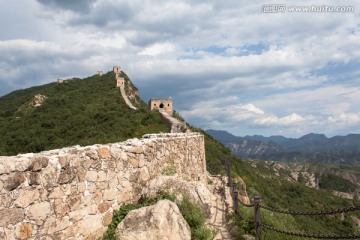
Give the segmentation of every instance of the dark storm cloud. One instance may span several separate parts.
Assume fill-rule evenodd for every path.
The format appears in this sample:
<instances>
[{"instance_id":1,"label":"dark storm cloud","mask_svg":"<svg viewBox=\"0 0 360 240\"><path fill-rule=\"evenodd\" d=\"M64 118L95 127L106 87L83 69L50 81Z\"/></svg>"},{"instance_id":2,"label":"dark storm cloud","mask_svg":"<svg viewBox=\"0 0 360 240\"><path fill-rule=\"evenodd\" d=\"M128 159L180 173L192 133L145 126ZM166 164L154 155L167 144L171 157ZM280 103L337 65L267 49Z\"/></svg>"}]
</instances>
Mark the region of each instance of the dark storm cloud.
<instances>
[{"instance_id":1,"label":"dark storm cloud","mask_svg":"<svg viewBox=\"0 0 360 240\"><path fill-rule=\"evenodd\" d=\"M77 1L71 0L36 0L40 3L47 7L52 8L60 8L66 10L72 10L70 11L85 13L89 11L90 10L93 3L97 1L95 0L75 0Z\"/></svg>"},{"instance_id":2,"label":"dark storm cloud","mask_svg":"<svg viewBox=\"0 0 360 240\"><path fill-rule=\"evenodd\" d=\"M89 13L77 16L71 20L70 19L69 25L92 25L97 27L104 28L104 27L109 30L117 30L124 29L129 21L134 15L136 10L131 5L126 2L123 3L119 2L116 3L112 2L99 2L96 8L91 9Z\"/></svg>"}]
</instances>

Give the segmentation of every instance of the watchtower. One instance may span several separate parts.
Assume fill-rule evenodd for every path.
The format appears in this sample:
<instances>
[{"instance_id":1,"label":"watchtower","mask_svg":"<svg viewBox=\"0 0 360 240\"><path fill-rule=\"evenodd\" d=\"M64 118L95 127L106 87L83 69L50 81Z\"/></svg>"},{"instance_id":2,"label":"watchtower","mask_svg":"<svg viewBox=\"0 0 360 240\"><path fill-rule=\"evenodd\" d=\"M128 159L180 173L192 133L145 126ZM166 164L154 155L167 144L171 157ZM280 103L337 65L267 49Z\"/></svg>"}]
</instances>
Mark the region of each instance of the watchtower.
<instances>
[{"instance_id":1,"label":"watchtower","mask_svg":"<svg viewBox=\"0 0 360 240\"><path fill-rule=\"evenodd\" d=\"M114 73L119 74L121 71L121 67L119 66L114 66L113 69Z\"/></svg>"},{"instance_id":2,"label":"watchtower","mask_svg":"<svg viewBox=\"0 0 360 240\"><path fill-rule=\"evenodd\" d=\"M172 99L173 98L169 97L166 99L157 99L153 98L149 100L148 105L149 109L152 110L164 111L170 114L171 116L173 113L173 106Z\"/></svg>"},{"instance_id":3,"label":"watchtower","mask_svg":"<svg viewBox=\"0 0 360 240\"><path fill-rule=\"evenodd\" d=\"M116 86L119 87L124 86L125 82L125 79L121 77L117 77L119 78L116 78L116 83L117 81Z\"/></svg>"}]
</instances>

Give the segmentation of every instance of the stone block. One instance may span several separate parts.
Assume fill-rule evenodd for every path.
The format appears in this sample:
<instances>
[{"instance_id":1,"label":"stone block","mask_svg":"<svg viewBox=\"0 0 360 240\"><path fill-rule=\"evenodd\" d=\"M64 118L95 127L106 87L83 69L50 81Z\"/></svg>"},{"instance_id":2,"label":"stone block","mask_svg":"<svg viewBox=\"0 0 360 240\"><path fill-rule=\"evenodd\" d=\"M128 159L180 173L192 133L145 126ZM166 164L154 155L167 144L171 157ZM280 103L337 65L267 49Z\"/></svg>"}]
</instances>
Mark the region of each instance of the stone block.
<instances>
[{"instance_id":1,"label":"stone block","mask_svg":"<svg viewBox=\"0 0 360 240\"><path fill-rule=\"evenodd\" d=\"M97 151L99 155L101 158L106 158L104 159L108 158L111 158L111 154L108 148L104 147L100 147L102 148L98 148Z\"/></svg>"},{"instance_id":2,"label":"stone block","mask_svg":"<svg viewBox=\"0 0 360 240\"><path fill-rule=\"evenodd\" d=\"M93 215L97 213L98 210L98 206L95 204L91 205L86 207L87 212L89 215Z\"/></svg>"},{"instance_id":3,"label":"stone block","mask_svg":"<svg viewBox=\"0 0 360 240\"><path fill-rule=\"evenodd\" d=\"M57 217L62 217L66 215L67 215L70 210L70 208L68 204L63 202L61 199L55 199L54 204L54 210L56 214Z\"/></svg>"},{"instance_id":4,"label":"stone block","mask_svg":"<svg viewBox=\"0 0 360 240\"><path fill-rule=\"evenodd\" d=\"M24 223L20 225L18 225L15 229L15 236L19 239L24 239L31 238L32 236L33 229L33 225L29 223Z\"/></svg>"},{"instance_id":5,"label":"stone block","mask_svg":"<svg viewBox=\"0 0 360 240\"><path fill-rule=\"evenodd\" d=\"M72 222L76 222L82 219L86 216L87 216L87 212L86 209L81 209L79 210L73 211L68 214L69 217Z\"/></svg>"},{"instance_id":6,"label":"stone block","mask_svg":"<svg viewBox=\"0 0 360 240\"><path fill-rule=\"evenodd\" d=\"M11 191L19 187L25 180L25 178L23 174L17 173L15 173L9 176L5 182L5 189L9 191Z\"/></svg>"},{"instance_id":7,"label":"stone block","mask_svg":"<svg viewBox=\"0 0 360 240\"><path fill-rule=\"evenodd\" d=\"M24 220L25 216L24 214L24 210L19 208L8 208L0 210L0 227L6 227L10 224L14 225Z\"/></svg>"},{"instance_id":8,"label":"stone block","mask_svg":"<svg viewBox=\"0 0 360 240\"><path fill-rule=\"evenodd\" d=\"M91 215L88 217L78 222L78 233L84 236L88 236L96 232L103 227L102 222L102 216L100 215Z\"/></svg>"},{"instance_id":9,"label":"stone block","mask_svg":"<svg viewBox=\"0 0 360 240\"><path fill-rule=\"evenodd\" d=\"M101 181L107 181L108 179L107 180L107 176L106 172L102 171L99 171L98 174L98 179L96 180Z\"/></svg>"},{"instance_id":10,"label":"stone block","mask_svg":"<svg viewBox=\"0 0 360 240\"><path fill-rule=\"evenodd\" d=\"M109 189L105 190L103 195L103 199L108 201L113 200L116 198L116 189Z\"/></svg>"},{"instance_id":11,"label":"stone block","mask_svg":"<svg viewBox=\"0 0 360 240\"><path fill-rule=\"evenodd\" d=\"M101 203L98 205L98 209L100 213L104 213L104 212L108 211L111 206L111 204L105 203Z\"/></svg>"},{"instance_id":12,"label":"stone block","mask_svg":"<svg viewBox=\"0 0 360 240\"><path fill-rule=\"evenodd\" d=\"M65 217L60 219L57 219L51 216L50 217L46 219L45 223L43 225L41 230L41 234L52 234L59 231L63 230L69 227L70 226L69 217Z\"/></svg>"},{"instance_id":13,"label":"stone block","mask_svg":"<svg viewBox=\"0 0 360 240\"><path fill-rule=\"evenodd\" d=\"M28 190L20 189L19 192L19 196L14 203L15 205L15 206L19 207L24 208L28 206L35 201L39 199L39 193L38 191L34 189L32 190Z\"/></svg>"},{"instance_id":14,"label":"stone block","mask_svg":"<svg viewBox=\"0 0 360 240\"><path fill-rule=\"evenodd\" d=\"M77 209L80 208L81 200L81 195L76 195L78 196L73 196L68 198L67 202L72 212L73 211Z\"/></svg>"},{"instance_id":15,"label":"stone block","mask_svg":"<svg viewBox=\"0 0 360 240\"><path fill-rule=\"evenodd\" d=\"M104 226L108 226L112 221L112 214L111 212L107 212L103 218L102 223Z\"/></svg>"},{"instance_id":16,"label":"stone block","mask_svg":"<svg viewBox=\"0 0 360 240\"><path fill-rule=\"evenodd\" d=\"M43 220L47 218L51 211L51 206L49 202L39 202L41 203L36 203L30 206L29 210L27 212L27 216L31 219L36 221L41 220Z\"/></svg>"},{"instance_id":17,"label":"stone block","mask_svg":"<svg viewBox=\"0 0 360 240\"><path fill-rule=\"evenodd\" d=\"M31 171L35 172L39 171L44 168L48 166L48 164L49 160L45 157L39 157L32 159L32 161L29 167L28 168L29 171Z\"/></svg>"},{"instance_id":18,"label":"stone block","mask_svg":"<svg viewBox=\"0 0 360 240\"><path fill-rule=\"evenodd\" d=\"M86 174L85 179L88 181L93 182L97 181L98 175L96 171L88 171Z\"/></svg>"}]
</instances>

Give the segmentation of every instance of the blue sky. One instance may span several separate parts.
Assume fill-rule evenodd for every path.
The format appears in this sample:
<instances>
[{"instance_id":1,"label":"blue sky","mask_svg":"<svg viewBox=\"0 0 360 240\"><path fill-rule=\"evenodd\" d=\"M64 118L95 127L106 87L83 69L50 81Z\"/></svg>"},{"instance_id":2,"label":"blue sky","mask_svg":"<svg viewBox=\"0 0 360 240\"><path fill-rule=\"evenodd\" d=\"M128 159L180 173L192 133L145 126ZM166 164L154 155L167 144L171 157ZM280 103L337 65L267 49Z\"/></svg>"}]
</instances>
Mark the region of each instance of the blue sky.
<instances>
[{"instance_id":1,"label":"blue sky","mask_svg":"<svg viewBox=\"0 0 360 240\"><path fill-rule=\"evenodd\" d=\"M14 0L10 1L0 0L1 5L0 14L0 97L14 90L52 82L59 78L92 76L97 70L110 71L114 65L120 65L133 81L145 101L152 97L173 97L175 109L179 112L192 124L201 128L226 130L236 135L283 135L289 137L298 137L311 132L323 133L329 136L360 133L360 3L356 1L277 1L278 4L301 6L354 6L354 12L303 12L263 13L261 7L270 2L264 0L195 2L190 0L165 1L81 0L76 1L64 0Z\"/></svg>"}]
</instances>

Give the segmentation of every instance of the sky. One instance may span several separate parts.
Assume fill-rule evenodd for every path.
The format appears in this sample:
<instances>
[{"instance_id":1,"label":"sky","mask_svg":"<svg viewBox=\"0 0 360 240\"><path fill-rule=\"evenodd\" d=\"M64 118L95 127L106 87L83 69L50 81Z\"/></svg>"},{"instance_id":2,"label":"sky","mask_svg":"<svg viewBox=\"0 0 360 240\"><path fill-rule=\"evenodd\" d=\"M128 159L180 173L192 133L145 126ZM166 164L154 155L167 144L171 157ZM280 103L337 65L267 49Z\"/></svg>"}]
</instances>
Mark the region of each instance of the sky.
<instances>
[{"instance_id":1,"label":"sky","mask_svg":"<svg viewBox=\"0 0 360 240\"><path fill-rule=\"evenodd\" d=\"M205 1L183 0L128 0L0 0L0 97L15 90L53 82L58 78L85 77L92 76L99 70L106 72L118 64L138 88L143 99L172 97L175 109L191 124L204 129L225 130L239 136L260 134L265 136L278 135L297 137L310 133L321 133L330 136L360 133L360 1L292 0L283 1L255 0L211 0Z\"/></svg>"}]
</instances>

